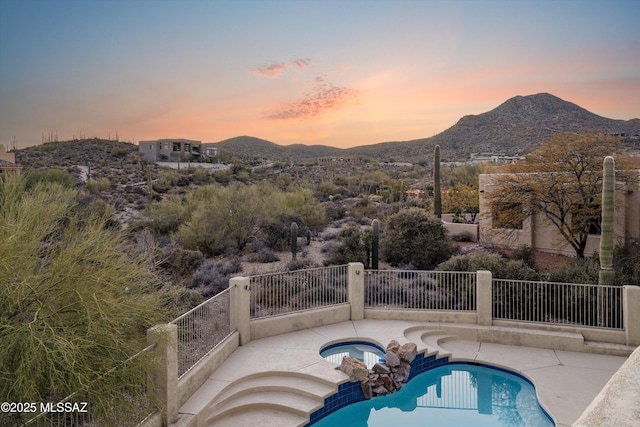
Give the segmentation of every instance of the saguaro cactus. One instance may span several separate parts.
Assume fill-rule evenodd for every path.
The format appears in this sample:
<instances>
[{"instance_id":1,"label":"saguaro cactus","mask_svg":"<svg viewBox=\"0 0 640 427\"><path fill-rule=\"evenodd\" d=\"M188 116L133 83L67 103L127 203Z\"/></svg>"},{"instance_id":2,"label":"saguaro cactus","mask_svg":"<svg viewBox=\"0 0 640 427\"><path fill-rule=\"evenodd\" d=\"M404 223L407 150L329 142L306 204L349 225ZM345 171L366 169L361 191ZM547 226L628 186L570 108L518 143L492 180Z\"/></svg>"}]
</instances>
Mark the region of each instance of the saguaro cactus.
<instances>
[{"instance_id":1,"label":"saguaro cactus","mask_svg":"<svg viewBox=\"0 0 640 427\"><path fill-rule=\"evenodd\" d=\"M372 229L373 235L371 253L371 269L378 269L379 247L379 221L375 218L372 223Z\"/></svg>"},{"instance_id":2,"label":"saguaro cactus","mask_svg":"<svg viewBox=\"0 0 640 427\"><path fill-rule=\"evenodd\" d=\"M600 251L599 255L600 263L599 284L609 285L613 283L613 236L614 214L614 205L615 163L613 157L609 156L604 158L603 167L602 202L601 209L601 230Z\"/></svg>"},{"instance_id":3,"label":"saguaro cactus","mask_svg":"<svg viewBox=\"0 0 640 427\"><path fill-rule=\"evenodd\" d=\"M436 145L434 149L434 214L439 218L441 217L442 213L441 199L440 178L440 146Z\"/></svg>"},{"instance_id":4,"label":"saguaro cactus","mask_svg":"<svg viewBox=\"0 0 640 427\"><path fill-rule=\"evenodd\" d=\"M298 230L298 226L296 222L292 222L291 225L291 245L292 259L295 260L297 255L297 246Z\"/></svg>"}]
</instances>

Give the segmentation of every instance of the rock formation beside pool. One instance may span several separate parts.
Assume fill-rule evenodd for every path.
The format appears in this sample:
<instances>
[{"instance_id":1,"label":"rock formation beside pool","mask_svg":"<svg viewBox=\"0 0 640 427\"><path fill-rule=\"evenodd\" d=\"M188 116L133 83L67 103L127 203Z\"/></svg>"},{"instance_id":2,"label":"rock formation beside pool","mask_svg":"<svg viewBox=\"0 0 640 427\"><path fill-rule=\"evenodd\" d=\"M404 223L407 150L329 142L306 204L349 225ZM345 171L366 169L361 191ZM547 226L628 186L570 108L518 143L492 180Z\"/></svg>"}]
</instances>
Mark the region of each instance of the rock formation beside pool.
<instances>
[{"instance_id":1,"label":"rock formation beside pool","mask_svg":"<svg viewBox=\"0 0 640 427\"><path fill-rule=\"evenodd\" d=\"M393 340L387 346L383 363L377 363L369 370L364 363L352 357L345 356L341 362L340 370L349 376L352 382L359 381L361 384L364 395L367 400L374 396L383 395L399 390L408 379L410 374L411 363L417 355L417 346L413 343L406 343L401 346L397 341Z\"/></svg>"}]
</instances>

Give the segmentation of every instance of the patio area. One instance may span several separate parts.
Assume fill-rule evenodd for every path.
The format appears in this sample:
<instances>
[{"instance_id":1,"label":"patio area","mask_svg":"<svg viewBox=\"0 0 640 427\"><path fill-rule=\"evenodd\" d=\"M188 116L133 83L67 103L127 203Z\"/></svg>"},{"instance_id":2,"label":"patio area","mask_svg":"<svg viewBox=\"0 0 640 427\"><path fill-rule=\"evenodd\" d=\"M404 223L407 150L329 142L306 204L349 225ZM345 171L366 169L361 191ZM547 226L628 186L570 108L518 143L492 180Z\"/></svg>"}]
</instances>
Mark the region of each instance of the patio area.
<instances>
[{"instance_id":1,"label":"patio area","mask_svg":"<svg viewBox=\"0 0 640 427\"><path fill-rule=\"evenodd\" d=\"M576 421L625 361L627 357L621 356L498 344L478 341L481 328L473 324L467 325L409 321L364 319L340 322L254 340L236 348L202 385L178 410L178 420L171 426L228 426L249 425L272 426L305 426L309 421L309 415L324 405L324 399L337 392L339 385L348 382L348 377L319 355L320 349L329 344L352 340L370 341L384 347L393 339L401 343L412 342L418 345L418 352L439 358L448 356L451 361L470 361L505 368L521 374L534 384L541 404L559 427L569 426Z\"/></svg>"}]
</instances>

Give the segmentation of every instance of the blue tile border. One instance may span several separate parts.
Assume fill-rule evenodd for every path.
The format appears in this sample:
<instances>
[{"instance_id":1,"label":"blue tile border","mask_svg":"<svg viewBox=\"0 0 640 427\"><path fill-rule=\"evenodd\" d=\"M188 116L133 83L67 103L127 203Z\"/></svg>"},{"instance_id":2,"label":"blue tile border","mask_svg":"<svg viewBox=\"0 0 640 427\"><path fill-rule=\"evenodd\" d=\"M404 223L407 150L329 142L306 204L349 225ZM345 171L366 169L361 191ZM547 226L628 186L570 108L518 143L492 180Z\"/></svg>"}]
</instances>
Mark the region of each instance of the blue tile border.
<instances>
[{"instance_id":1,"label":"blue tile border","mask_svg":"<svg viewBox=\"0 0 640 427\"><path fill-rule=\"evenodd\" d=\"M310 415L310 422L304 427L309 427L316 423L323 418L344 407L365 400L364 394L362 390L359 382L346 382L339 385L337 393L325 398L323 407L317 410ZM407 381L410 381L415 376L434 368L449 364L449 357L437 358L435 354L427 356L423 353L417 355L411 365L410 375ZM348 344L346 342L339 344Z\"/></svg>"}]
</instances>

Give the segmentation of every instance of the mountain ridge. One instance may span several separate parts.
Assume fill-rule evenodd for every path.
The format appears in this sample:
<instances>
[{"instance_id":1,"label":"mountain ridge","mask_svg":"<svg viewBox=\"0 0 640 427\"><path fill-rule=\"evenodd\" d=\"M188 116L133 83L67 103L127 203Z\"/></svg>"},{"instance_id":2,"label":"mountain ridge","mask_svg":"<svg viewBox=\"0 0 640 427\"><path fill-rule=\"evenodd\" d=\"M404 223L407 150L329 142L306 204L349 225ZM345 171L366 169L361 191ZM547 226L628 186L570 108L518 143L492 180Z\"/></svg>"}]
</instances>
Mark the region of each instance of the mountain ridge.
<instances>
[{"instance_id":1,"label":"mountain ridge","mask_svg":"<svg viewBox=\"0 0 640 427\"><path fill-rule=\"evenodd\" d=\"M475 115L465 115L449 128L433 136L406 141L391 141L343 149L329 146L297 144L284 146L258 138L246 136L232 138L216 143L221 148L237 153L251 156L272 158L276 154L279 158L294 160L307 160L320 157L365 157L402 160L430 157L435 145L440 145L443 153L443 159L454 159L468 158L472 153L489 152L519 155L532 151L546 139L559 132L576 132L588 129L610 134L626 135L631 144L631 148L640 149L640 119L622 120L606 118L590 112L578 105L548 93L539 93L525 96L520 95L510 98L492 110ZM245 138L240 145L238 138ZM263 142L268 142L273 145L267 145Z\"/></svg>"}]
</instances>

